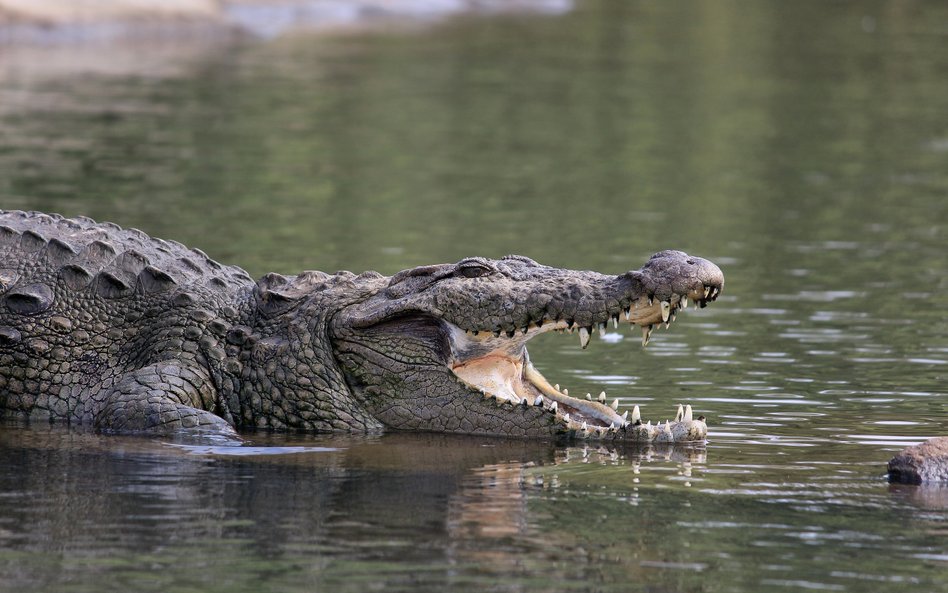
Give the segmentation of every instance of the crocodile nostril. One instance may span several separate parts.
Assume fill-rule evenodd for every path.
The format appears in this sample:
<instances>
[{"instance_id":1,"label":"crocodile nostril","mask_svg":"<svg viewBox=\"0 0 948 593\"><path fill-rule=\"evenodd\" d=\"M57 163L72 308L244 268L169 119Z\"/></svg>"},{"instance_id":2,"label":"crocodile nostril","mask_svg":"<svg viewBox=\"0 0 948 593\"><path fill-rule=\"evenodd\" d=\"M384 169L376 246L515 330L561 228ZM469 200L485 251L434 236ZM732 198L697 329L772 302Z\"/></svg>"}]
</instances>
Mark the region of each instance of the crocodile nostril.
<instances>
[{"instance_id":1,"label":"crocodile nostril","mask_svg":"<svg viewBox=\"0 0 948 593\"><path fill-rule=\"evenodd\" d=\"M693 259L688 259L687 262L690 265L695 265L696 263L697 262Z\"/></svg>"}]
</instances>

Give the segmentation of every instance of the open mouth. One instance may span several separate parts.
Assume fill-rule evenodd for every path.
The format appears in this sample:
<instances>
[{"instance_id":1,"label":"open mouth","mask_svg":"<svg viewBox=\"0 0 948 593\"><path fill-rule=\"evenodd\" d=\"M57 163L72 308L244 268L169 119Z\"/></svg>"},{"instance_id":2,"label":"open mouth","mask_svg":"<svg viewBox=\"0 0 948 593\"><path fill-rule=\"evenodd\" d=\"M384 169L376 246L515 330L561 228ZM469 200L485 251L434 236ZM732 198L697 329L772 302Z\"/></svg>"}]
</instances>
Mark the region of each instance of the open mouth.
<instances>
[{"instance_id":1,"label":"open mouth","mask_svg":"<svg viewBox=\"0 0 948 593\"><path fill-rule=\"evenodd\" d=\"M641 328L643 346L647 345L654 327L660 324L667 326L674 322L678 311L688 308L690 301L701 308L720 294L720 286L706 286L702 289L683 294L674 294L668 301L642 297L633 302L618 315L600 314L601 320L590 326L581 327L569 320L541 320L514 332L468 330L449 324L452 355L450 366L455 375L468 386L500 401L523 406L541 406L553 413L569 429L589 434L595 432L599 434L643 425L639 406L620 412L618 399L609 400L604 391L595 397L590 393L575 398L557 384L552 385L531 363L526 347L528 341L541 333L552 331L563 333L578 334L581 348L586 349L595 330L605 335L608 323L617 328L621 320ZM693 419L691 407L679 405L673 422L690 424ZM652 429L650 422L646 426L648 434L673 430L668 421Z\"/></svg>"}]
</instances>

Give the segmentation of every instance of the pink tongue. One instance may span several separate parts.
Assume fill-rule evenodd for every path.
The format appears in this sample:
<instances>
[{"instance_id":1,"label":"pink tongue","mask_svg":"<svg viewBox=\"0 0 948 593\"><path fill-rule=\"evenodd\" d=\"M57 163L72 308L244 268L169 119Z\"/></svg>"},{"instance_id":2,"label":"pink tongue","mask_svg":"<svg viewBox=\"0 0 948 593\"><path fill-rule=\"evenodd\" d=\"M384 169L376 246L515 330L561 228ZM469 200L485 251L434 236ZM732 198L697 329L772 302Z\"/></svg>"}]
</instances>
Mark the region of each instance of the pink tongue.
<instances>
[{"instance_id":1,"label":"pink tongue","mask_svg":"<svg viewBox=\"0 0 948 593\"><path fill-rule=\"evenodd\" d=\"M464 363L454 367L453 372L464 382L502 399L518 404L526 394L521 381L522 371L522 363L501 355L488 355Z\"/></svg>"}]
</instances>

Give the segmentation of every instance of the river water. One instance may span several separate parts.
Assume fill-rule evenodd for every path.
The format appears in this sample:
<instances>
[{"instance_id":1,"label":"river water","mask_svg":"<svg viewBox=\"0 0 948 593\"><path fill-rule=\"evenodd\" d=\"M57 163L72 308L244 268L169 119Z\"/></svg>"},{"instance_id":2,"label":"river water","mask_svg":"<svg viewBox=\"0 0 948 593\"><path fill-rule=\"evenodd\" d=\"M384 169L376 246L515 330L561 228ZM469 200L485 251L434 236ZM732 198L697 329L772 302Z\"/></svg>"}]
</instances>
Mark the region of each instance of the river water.
<instances>
[{"instance_id":1,"label":"river water","mask_svg":"<svg viewBox=\"0 0 948 593\"><path fill-rule=\"evenodd\" d=\"M100 436L59 427L3 425L0 436L0 592L563 591L914 591L948 591L948 488L888 485L884 464L899 448L948 431L948 41L948 8L933 2L775 2L582 2L561 14L476 15L416 26L204 42L192 39L121 48L46 46L32 49L39 58L0 56L0 206L87 215L186 243L253 273L372 268L387 274L415 265L518 252L550 265L615 273L636 268L654 251L674 247L717 261L728 279L722 297L705 310L685 312L643 350L638 335L619 330L581 350L575 337L544 335L530 343L532 360L547 377L577 393L602 390L660 420L685 401L709 418L710 437L702 448L629 450L423 435L347 436L248 433L246 447L191 446L160 439Z\"/></svg>"}]
</instances>

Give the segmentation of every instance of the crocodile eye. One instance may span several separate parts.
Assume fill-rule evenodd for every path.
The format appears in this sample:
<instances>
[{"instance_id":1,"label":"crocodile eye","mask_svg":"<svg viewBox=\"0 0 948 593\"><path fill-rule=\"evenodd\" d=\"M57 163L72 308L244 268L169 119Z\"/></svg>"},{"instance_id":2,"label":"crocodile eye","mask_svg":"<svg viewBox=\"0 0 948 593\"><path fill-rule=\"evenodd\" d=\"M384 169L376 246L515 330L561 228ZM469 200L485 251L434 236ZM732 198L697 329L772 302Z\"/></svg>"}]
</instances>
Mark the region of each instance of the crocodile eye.
<instances>
[{"instance_id":1,"label":"crocodile eye","mask_svg":"<svg viewBox=\"0 0 948 593\"><path fill-rule=\"evenodd\" d=\"M456 274L468 278L475 278L487 275L491 273L491 269L485 266L478 264L468 264L456 270Z\"/></svg>"}]
</instances>

